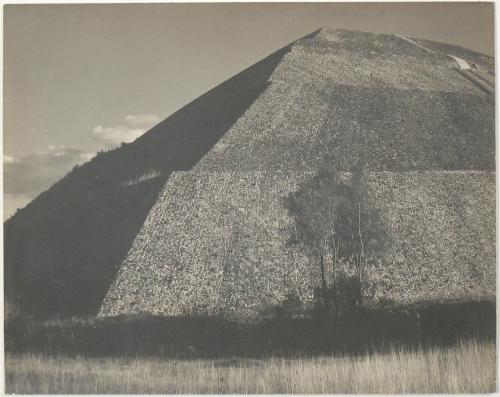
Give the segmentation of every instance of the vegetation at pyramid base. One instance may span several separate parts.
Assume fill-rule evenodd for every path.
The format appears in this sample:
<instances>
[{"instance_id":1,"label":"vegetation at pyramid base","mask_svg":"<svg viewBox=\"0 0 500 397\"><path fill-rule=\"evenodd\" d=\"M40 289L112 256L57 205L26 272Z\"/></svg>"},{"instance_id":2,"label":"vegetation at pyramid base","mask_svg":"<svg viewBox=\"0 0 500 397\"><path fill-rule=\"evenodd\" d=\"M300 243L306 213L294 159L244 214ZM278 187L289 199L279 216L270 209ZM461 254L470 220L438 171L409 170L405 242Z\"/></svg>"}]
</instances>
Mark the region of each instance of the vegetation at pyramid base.
<instances>
[{"instance_id":1,"label":"vegetation at pyramid base","mask_svg":"<svg viewBox=\"0 0 500 397\"><path fill-rule=\"evenodd\" d=\"M108 357L145 355L149 356L194 358L198 357L267 357L271 354L281 356L340 354L358 354L374 348L387 349L393 346L414 346L422 345L427 347L449 345L461 340L495 340L495 303L491 301L471 302L428 302L414 306L389 306L383 309L365 308L348 313L341 318L326 317L323 310L318 310L315 316L307 318L283 317L277 309L273 316L258 322L233 321L219 317L197 316L178 316L172 317L143 315L137 316L125 316L104 320L80 319L40 322L32 322L24 315L6 322L5 333L6 354L37 353L60 355L81 355L93 357ZM420 315L419 323L414 314L415 309Z\"/></svg>"}]
</instances>

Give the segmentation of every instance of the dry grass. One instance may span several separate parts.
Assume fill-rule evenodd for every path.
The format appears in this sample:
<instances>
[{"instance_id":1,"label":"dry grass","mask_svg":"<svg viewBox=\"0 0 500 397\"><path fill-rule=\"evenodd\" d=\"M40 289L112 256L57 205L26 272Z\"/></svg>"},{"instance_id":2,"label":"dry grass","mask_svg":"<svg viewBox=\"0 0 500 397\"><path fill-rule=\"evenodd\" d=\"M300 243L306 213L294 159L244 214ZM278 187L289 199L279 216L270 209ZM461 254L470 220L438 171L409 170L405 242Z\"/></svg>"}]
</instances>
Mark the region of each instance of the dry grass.
<instances>
[{"instance_id":1,"label":"dry grass","mask_svg":"<svg viewBox=\"0 0 500 397\"><path fill-rule=\"evenodd\" d=\"M445 349L419 350L415 351L395 349L385 354L375 354L356 357L325 357L288 359L282 358L272 358L260 360L242 359L192 360L128 359L98 359L31 356L6 356L6 393L266 393L465 393L486 393L495 391L496 360L495 343L467 342Z\"/></svg>"}]
</instances>

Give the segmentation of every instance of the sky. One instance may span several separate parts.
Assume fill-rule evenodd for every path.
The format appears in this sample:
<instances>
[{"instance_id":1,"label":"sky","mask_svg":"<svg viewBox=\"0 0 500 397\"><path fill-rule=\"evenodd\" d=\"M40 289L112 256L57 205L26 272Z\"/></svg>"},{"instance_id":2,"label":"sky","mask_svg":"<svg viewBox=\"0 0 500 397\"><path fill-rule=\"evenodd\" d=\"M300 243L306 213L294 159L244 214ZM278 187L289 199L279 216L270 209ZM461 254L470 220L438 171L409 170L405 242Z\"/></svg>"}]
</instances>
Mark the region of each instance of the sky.
<instances>
[{"instance_id":1,"label":"sky","mask_svg":"<svg viewBox=\"0 0 500 397\"><path fill-rule=\"evenodd\" d=\"M341 28L373 32L396 33L455 44L490 55L494 54L494 20L493 3L223 3L205 4L166 4L6 5L4 12L4 220L62 177L76 164L89 160L97 151L115 147L123 141L130 142L145 132L152 126L208 90L285 45L321 27Z\"/></svg>"}]
</instances>

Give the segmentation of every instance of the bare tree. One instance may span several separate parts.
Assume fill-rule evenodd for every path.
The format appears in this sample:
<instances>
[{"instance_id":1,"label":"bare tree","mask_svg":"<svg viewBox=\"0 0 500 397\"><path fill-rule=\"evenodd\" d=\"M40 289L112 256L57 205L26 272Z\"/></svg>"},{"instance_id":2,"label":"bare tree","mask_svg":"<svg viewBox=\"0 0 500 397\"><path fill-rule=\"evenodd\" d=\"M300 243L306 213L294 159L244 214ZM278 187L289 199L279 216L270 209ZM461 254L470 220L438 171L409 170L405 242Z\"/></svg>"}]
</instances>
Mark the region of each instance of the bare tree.
<instances>
[{"instance_id":1,"label":"bare tree","mask_svg":"<svg viewBox=\"0 0 500 397\"><path fill-rule=\"evenodd\" d=\"M320 170L316 175L301 186L299 190L289 195L287 202L287 207L295 222L295 233L291 240L292 244L299 245L317 259L320 273L323 304L328 314L330 310L329 302L332 297L334 313L337 318L341 313L340 294L350 294L353 301L351 306L360 307L363 303L363 294L362 287L366 274L367 262L383 255L389 243L388 234L377 210L370 206L367 193L362 181L361 167L355 167L350 173L350 181L347 173L343 176L334 169ZM354 267L354 283L349 283L350 288L339 289L340 279L345 280L346 276L340 268L340 262ZM326 276L325 259L327 255L332 263L330 286Z\"/></svg>"},{"instance_id":2,"label":"bare tree","mask_svg":"<svg viewBox=\"0 0 500 397\"><path fill-rule=\"evenodd\" d=\"M298 191L293 193L288 197L287 206L295 221L295 232L291 240L292 244L299 245L317 260L321 283L321 294L324 308L326 312L330 312L330 306L329 291L333 289L334 313L338 315L338 310L336 286L337 260L340 246L336 230L337 217L336 198L337 173L333 170L321 170L318 174L305 184ZM333 285L329 287L326 272L326 257L333 253L333 259L332 263Z\"/></svg>"}]
</instances>

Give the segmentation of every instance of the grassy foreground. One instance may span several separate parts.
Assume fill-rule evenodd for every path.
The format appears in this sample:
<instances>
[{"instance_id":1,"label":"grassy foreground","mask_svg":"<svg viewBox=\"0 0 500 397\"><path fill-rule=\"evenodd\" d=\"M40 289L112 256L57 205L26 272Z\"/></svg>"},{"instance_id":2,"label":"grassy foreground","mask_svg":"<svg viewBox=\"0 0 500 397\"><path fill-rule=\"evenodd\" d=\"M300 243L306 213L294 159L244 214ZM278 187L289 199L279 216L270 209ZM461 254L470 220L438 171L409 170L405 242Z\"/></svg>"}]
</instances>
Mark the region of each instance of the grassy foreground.
<instances>
[{"instance_id":1,"label":"grassy foreground","mask_svg":"<svg viewBox=\"0 0 500 397\"><path fill-rule=\"evenodd\" d=\"M139 358L135 359L117 358L99 359L56 357L46 357L38 355L6 355L6 393L170 393L384 393L487 393L495 391L496 375L496 355L494 342L467 341L448 348L434 348L426 350L413 350L393 349L386 353L368 354L356 357L274 358L258 360L240 358L208 360L163 360L156 358Z\"/></svg>"}]
</instances>

